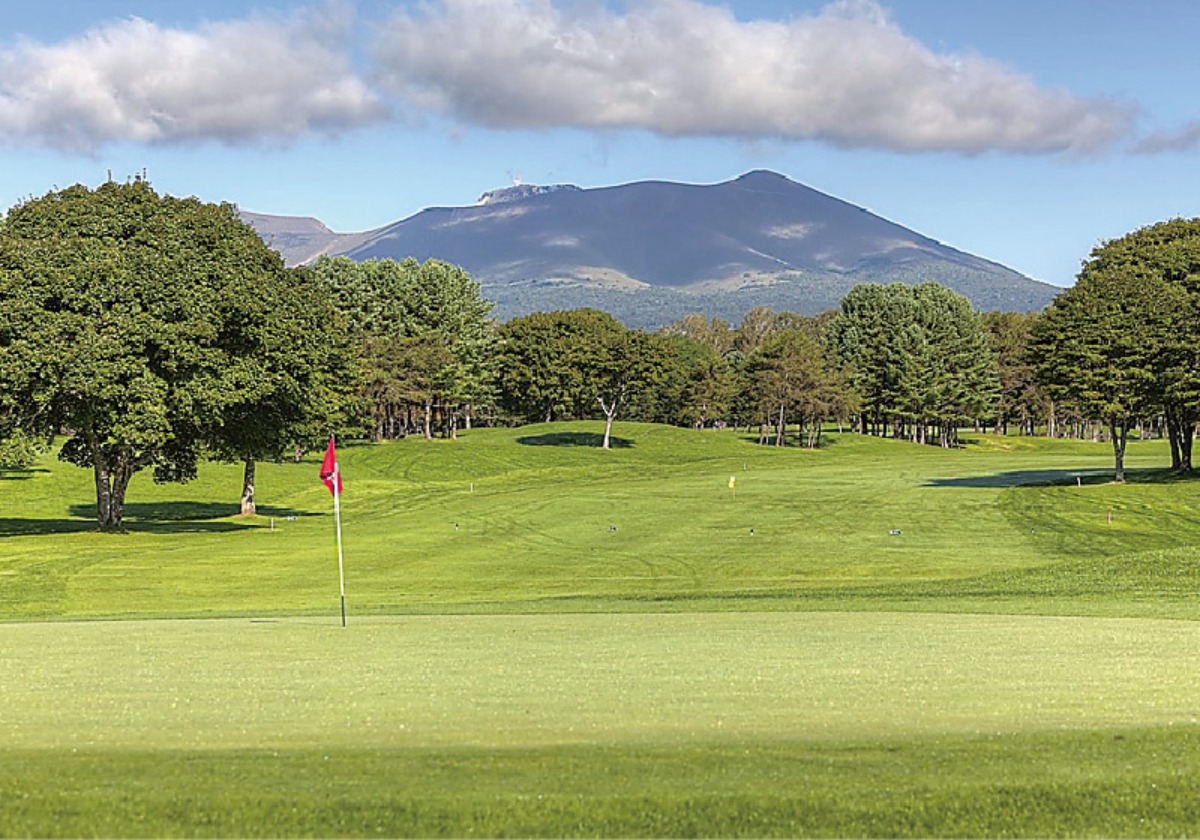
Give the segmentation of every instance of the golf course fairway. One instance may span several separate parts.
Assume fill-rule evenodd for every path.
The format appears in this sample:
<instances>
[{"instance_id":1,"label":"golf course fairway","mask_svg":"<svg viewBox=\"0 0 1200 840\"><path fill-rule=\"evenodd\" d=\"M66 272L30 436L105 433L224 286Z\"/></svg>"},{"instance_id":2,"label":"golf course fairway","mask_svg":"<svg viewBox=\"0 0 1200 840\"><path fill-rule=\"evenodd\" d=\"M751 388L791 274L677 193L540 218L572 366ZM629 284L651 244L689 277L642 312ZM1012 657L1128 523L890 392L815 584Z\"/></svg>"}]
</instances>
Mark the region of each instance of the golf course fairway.
<instances>
[{"instance_id":1,"label":"golf course fairway","mask_svg":"<svg viewBox=\"0 0 1200 840\"><path fill-rule=\"evenodd\" d=\"M615 451L595 450L596 423L472 431L456 442L411 441L343 449L348 626L340 626L330 504L312 461L260 466L260 516L233 515L239 466L210 464L186 487L134 480L126 535L94 534L88 521L89 475L47 458L27 472L0 476L0 719L0 836L1182 836L1200 831L1200 485L1168 475L1162 441L1131 444L1129 483L1108 483L1105 445L980 436L953 452L832 432L820 451L760 448L737 435L618 423Z\"/></svg>"}]
</instances>

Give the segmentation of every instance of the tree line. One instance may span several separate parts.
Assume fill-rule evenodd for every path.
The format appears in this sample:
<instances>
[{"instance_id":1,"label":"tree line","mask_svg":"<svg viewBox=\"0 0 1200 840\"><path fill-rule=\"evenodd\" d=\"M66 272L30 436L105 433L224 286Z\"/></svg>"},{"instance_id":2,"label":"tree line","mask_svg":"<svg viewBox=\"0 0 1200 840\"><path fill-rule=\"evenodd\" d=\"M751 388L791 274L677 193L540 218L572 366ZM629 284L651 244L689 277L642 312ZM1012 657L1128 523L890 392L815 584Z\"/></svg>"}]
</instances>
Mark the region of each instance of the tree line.
<instances>
[{"instance_id":1,"label":"tree line","mask_svg":"<svg viewBox=\"0 0 1200 840\"><path fill-rule=\"evenodd\" d=\"M698 427L742 426L762 444L817 446L826 425L953 448L963 427L1034 433L1104 436L1113 442L1118 479L1123 478L1123 446L1132 429L1165 430L1176 469L1190 471L1192 433L1200 413L1200 282L1200 223L1174 220L1097 247L1072 287L1042 314L977 313L965 298L937 284L861 285L834 310L814 318L757 308L736 325L695 313L655 332L628 329L608 313L592 309L532 313L497 324L479 285L460 268L440 261L320 259L308 267L288 268L231 206L161 196L143 179L52 192L9 209L0 232L0 462L26 464L54 436L66 435L59 457L94 472L99 528L119 531L129 479L149 468L157 481L186 481L205 458L244 464L240 509L254 513L255 464L298 454L331 433L380 440L415 434L452 437L474 425L603 419L605 449L619 418Z\"/></svg>"},{"instance_id":2,"label":"tree line","mask_svg":"<svg viewBox=\"0 0 1200 840\"><path fill-rule=\"evenodd\" d=\"M817 445L824 425L831 420L865 431L954 446L960 424L977 424L989 416L999 392L998 368L984 320L964 298L936 284L861 285L846 298L840 310L813 318L755 308L737 326L696 313L654 333L626 328L609 313L588 309L533 313L493 325L478 286L457 268L443 264L325 257L311 267L312 274L339 294L339 305L355 325L372 421L369 432L376 440L416 433L454 437L459 428L478 421L527 423L590 419L606 420L602 446L608 448L616 418L699 427L718 425L757 427L761 443ZM413 305L437 296L436 305Z\"/></svg>"}]
</instances>

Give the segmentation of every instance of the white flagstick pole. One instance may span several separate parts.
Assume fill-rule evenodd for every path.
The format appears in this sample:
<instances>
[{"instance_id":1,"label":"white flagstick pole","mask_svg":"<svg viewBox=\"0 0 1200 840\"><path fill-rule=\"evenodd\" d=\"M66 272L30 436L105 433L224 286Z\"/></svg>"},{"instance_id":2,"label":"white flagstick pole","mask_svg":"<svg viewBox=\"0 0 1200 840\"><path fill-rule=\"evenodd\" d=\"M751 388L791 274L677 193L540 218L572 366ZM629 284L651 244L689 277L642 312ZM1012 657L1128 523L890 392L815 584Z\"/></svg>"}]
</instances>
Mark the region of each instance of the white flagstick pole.
<instances>
[{"instance_id":1,"label":"white flagstick pole","mask_svg":"<svg viewBox=\"0 0 1200 840\"><path fill-rule=\"evenodd\" d=\"M339 497L340 469L335 459L333 478L333 491L335 510L335 515L339 576L339 581L341 605L341 614L342 626L346 627L346 612L342 544Z\"/></svg>"}]
</instances>

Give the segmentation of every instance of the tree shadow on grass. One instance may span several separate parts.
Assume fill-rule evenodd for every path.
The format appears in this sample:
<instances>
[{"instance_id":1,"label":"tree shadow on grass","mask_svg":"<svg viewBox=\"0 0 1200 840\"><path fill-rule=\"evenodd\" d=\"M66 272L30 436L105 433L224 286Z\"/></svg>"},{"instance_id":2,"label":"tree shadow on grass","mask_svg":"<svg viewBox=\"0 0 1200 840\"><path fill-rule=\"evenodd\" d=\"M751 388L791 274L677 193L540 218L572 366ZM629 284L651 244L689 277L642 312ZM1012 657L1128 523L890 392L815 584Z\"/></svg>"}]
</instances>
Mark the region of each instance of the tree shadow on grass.
<instances>
[{"instance_id":1,"label":"tree shadow on grass","mask_svg":"<svg viewBox=\"0 0 1200 840\"><path fill-rule=\"evenodd\" d=\"M743 442L751 444L763 450L801 450L811 452L815 451L826 450L838 445L839 441L835 438L823 436L820 441L815 447L808 447L806 437L798 438L790 433L785 439L783 446L776 446L774 434L769 435L765 442L761 442L760 437L756 434L751 435L739 435L739 439Z\"/></svg>"},{"instance_id":2,"label":"tree shadow on grass","mask_svg":"<svg viewBox=\"0 0 1200 840\"><path fill-rule=\"evenodd\" d=\"M1034 486L1101 485L1111 483L1113 479L1113 467L1098 469L1063 469L1017 470L981 476L973 476L930 480L923 486L930 487L985 488L1003 488L1021 486ZM1192 480L1195 476L1179 474L1167 468L1146 468L1130 469L1125 470L1125 484L1161 484Z\"/></svg>"},{"instance_id":3,"label":"tree shadow on grass","mask_svg":"<svg viewBox=\"0 0 1200 840\"><path fill-rule=\"evenodd\" d=\"M824 429L816 446L812 448L807 447L807 433L797 433L794 428L786 434L783 447L775 447L776 437L774 430L768 433L765 443L758 432L745 433L741 432L736 432L738 440L755 445L763 449L786 449L793 450L802 449L806 451L825 450L841 444L841 436L848 433L830 429Z\"/></svg>"},{"instance_id":4,"label":"tree shadow on grass","mask_svg":"<svg viewBox=\"0 0 1200 840\"><path fill-rule=\"evenodd\" d=\"M8 537L63 534L96 531L96 523L94 519L90 521L78 519L34 519L0 518L0 537Z\"/></svg>"},{"instance_id":5,"label":"tree shadow on grass","mask_svg":"<svg viewBox=\"0 0 1200 840\"><path fill-rule=\"evenodd\" d=\"M126 531L161 534L214 533L243 531L264 527L260 524L242 520L229 521L228 517L238 515L239 509L236 504L175 501L171 502L126 504L124 508L124 527ZM265 505L258 505L255 509L260 520L264 517L276 518L297 517L309 514L290 508ZM95 510L90 506L82 506L90 516Z\"/></svg>"},{"instance_id":6,"label":"tree shadow on grass","mask_svg":"<svg viewBox=\"0 0 1200 840\"><path fill-rule=\"evenodd\" d=\"M526 436L517 438L517 443L529 446L585 447L600 448L603 443L603 435L599 433L569 432L560 432L533 436ZM610 448L630 448L634 446L634 441L614 436L610 440Z\"/></svg>"},{"instance_id":7,"label":"tree shadow on grass","mask_svg":"<svg viewBox=\"0 0 1200 840\"><path fill-rule=\"evenodd\" d=\"M175 501L155 503L127 503L124 508L123 530L130 532L160 534L223 533L249 530L263 526L243 521L228 521L237 511L236 505L195 502ZM0 537L78 533L97 530L94 505L79 504L68 507L72 518L34 519L0 518ZM277 517L300 516L305 514L290 508L267 506L258 506L259 517Z\"/></svg>"},{"instance_id":8,"label":"tree shadow on grass","mask_svg":"<svg viewBox=\"0 0 1200 840\"><path fill-rule=\"evenodd\" d=\"M0 481L22 481L31 479L37 474L44 474L50 471L43 468L0 468Z\"/></svg>"},{"instance_id":9,"label":"tree shadow on grass","mask_svg":"<svg viewBox=\"0 0 1200 840\"><path fill-rule=\"evenodd\" d=\"M93 532L98 530L96 520L92 519L0 519L0 537L41 536ZM123 520L123 533L169 534L222 533L250 530L261 526L244 523L221 521L202 522L192 521L153 521Z\"/></svg>"},{"instance_id":10,"label":"tree shadow on grass","mask_svg":"<svg viewBox=\"0 0 1200 840\"><path fill-rule=\"evenodd\" d=\"M140 523L195 522L221 519L236 515L239 511L238 504L184 501L125 503L123 513L125 521L135 520ZM299 516L301 512L288 508L260 505L256 509L260 516L274 517ZM95 504L77 504L70 507L70 512L73 516L89 518L95 515Z\"/></svg>"}]
</instances>

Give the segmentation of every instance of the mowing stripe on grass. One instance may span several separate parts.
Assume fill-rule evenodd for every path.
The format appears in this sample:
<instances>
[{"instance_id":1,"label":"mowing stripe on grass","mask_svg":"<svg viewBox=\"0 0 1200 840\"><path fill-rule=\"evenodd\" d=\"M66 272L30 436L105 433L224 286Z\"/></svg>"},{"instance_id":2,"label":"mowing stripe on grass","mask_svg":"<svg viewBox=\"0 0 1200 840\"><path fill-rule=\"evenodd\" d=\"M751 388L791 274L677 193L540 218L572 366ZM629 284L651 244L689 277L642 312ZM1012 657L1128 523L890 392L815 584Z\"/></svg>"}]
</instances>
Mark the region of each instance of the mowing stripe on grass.
<instances>
[{"instance_id":1,"label":"mowing stripe on grass","mask_svg":"<svg viewBox=\"0 0 1200 840\"><path fill-rule=\"evenodd\" d=\"M1200 714L1200 674L1195 669L1200 623L1157 620L877 613L701 614L470 616L355 619L346 631L329 619L0 624L0 739L11 748L251 749L326 745L337 748L586 744L679 744L733 741L882 739L1194 724Z\"/></svg>"},{"instance_id":2,"label":"mowing stripe on grass","mask_svg":"<svg viewBox=\"0 0 1200 840\"><path fill-rule=\"evenodd\" d=\"M0 750L0 836L241 837L317 836L386 837L768 837L1142 837L1191 836L1200 816L1200 728L1023 734L999 737L938 737L885 742L744 742L645 747L574 745L550 747L225 750Z\"/></svg>"}]
</instances>

